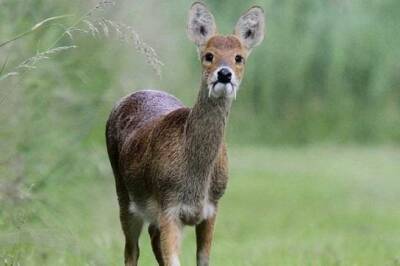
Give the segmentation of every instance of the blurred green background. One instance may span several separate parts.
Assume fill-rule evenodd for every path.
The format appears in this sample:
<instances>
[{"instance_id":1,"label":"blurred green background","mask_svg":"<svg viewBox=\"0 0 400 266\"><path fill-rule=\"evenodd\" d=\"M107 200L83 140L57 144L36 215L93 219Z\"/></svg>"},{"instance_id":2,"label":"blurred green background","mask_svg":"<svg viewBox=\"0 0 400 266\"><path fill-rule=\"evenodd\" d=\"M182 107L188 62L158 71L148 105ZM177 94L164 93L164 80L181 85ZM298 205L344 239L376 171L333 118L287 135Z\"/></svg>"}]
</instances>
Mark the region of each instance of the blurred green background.
<instances>
[{"instance_id":1,"label":"blurred green background","mask_svg":"<svg viewBox=\"0 0 400 266\"><path fill-rule=\"evenodd\" d=\"M231 162L231 182L221 207L212 257L213 265L400 265L400 148L400 2L396 0L273 0L217 1L205 1L214 14L221 33L231 33L239 15L253 4L261 5L267 13L267 35L262 45L256 48L248 60L245 77L231 112L227 133ZM0 265L121 265L123 240L120 230L114 183L105 150L104 129L108 113L119 98L135 90L146 88L162 89L175 95L190 107L194 102L200 81L200 68L195 47L186 37L186 15L192 1L150 1L0 0ZM182 265L194 265L194 239L192 231L187 230L182 253ZM155 265L145 231L142 238L142 265Z\"/></svg>"}]
</instances>

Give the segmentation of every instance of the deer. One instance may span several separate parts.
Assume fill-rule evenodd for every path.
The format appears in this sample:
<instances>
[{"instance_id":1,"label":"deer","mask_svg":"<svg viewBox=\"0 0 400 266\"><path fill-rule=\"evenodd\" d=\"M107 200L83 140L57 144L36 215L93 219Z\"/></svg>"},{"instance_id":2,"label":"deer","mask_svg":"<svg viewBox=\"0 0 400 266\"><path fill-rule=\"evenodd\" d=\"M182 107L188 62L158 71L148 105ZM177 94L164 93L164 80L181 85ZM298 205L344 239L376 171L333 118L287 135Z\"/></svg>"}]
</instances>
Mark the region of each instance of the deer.
<instances>
[{"instance_id":1,"label":"deer","mask_svg":"<svg viewBox=\"0 0 400 266\"><path fill-rule=\"evenodd\" d=\"M120 210L119 215L125 239L124 260L126 265L132 266L137 265L139 257L139 238L144 224L148 224L148 232L150 236L152 249L157 263L164 266L180 266L179 258L183 226L195 226L197 250L196 257L198 266L209 266L211 247L219 201L226 190L228 179L228 166L227 151L224 138L229 112L244 74L245 63L252 49L264 40L264 10L258 6L253 6L240 17L231 35L218 35L213 15L202 2L194 2L189 11L187 29L188 38L196 44L202 69L201 83L197 98L192 108L185 107L179 99L165 92L154 90L140 90L123 97L114 107L109 116L106 126L106 141L109 158L115 179L116 191Z\"/></svg>"}]
</instances>

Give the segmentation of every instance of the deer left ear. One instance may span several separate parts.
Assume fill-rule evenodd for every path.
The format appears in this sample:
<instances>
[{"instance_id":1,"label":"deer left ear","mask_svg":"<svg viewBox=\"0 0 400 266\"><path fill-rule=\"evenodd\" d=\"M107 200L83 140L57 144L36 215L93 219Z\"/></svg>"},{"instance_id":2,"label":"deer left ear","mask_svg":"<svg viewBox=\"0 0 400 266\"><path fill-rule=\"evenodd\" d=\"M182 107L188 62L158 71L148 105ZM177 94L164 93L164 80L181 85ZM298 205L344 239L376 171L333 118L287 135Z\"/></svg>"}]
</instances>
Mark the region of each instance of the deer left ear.
<instances>
[{"instance_id":1,"label":"deer left ear","mask_svg":"<svg viewBox=\"0 0 400 266\"><path fill-rule=\"evenodd\" d=\"M207 41L210 37L216 34L216 26L214 18L212 14L204 4L200 2L195 2L192 6L189 11L187 30L188 36L198 47L203 46Z\"/></svg>"},{"instance_id":2,"label":"deer left ear","mask_svg":"<svg viewBox=\"0 0 400 266\"><path fill-rule=\"evenodd\" d=\"M264 12L262 8L258 6L254 6L241 16L236 24L234 32L236 36L240 38L246 47L249 50L256 46L260 44L264 38L264 31L265 25Z\"/></svg>"}]
</instances>

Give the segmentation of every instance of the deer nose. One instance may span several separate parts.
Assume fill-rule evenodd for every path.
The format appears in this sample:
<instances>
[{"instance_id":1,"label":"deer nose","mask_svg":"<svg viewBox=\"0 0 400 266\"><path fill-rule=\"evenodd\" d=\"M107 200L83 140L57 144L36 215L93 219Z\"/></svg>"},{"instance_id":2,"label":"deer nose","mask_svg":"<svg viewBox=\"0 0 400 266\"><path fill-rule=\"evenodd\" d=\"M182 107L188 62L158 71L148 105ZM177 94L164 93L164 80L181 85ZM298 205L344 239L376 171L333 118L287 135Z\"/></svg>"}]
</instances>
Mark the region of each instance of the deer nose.
<instances>
[{"instance_id":1,"label":"deer nose","mask_svg":"<svg viewBox=\"0 0 400 266\"><path fill-rule=\"evenodd\" d=\"M231 80L232 75L231 71L227 68L223 68L219 70L217 74L218 74L218 82L225 83L229 83Z\"/></svg>"}]
</instances>

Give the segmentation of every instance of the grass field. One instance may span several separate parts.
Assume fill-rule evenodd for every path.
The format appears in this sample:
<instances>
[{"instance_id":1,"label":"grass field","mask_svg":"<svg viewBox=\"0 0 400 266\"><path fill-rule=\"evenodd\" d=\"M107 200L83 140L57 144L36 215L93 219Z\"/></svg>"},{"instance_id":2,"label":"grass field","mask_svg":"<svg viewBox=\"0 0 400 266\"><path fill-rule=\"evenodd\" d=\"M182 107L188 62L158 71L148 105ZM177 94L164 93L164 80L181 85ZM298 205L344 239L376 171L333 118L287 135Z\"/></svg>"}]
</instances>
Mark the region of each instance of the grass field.
<instances>
[{"instance_id":1,"label":"grass field","mask_svg":"<svg viewBox=\"0 0 400 266\"><path fill-rule=\"evenodd\" d=\"M231 179L228 190L221 203L212 256L212 265L385 265L400 265L400 149L387 147L373 148L344 147L336 148L331 146L314 148L230 148ZM3 202L0 211L0 264L9 265L122 265L123 244L118 217L118 212L113 180L104 156L101 174L95 178L69 179L51 184L27 201L20 203ZM192 228L186 228L181 259L182 265L195 265L195 253L194 234ZM146 230L141 237L141 250L140 265L155 265Z\"/></svg>"}]
</instances>

